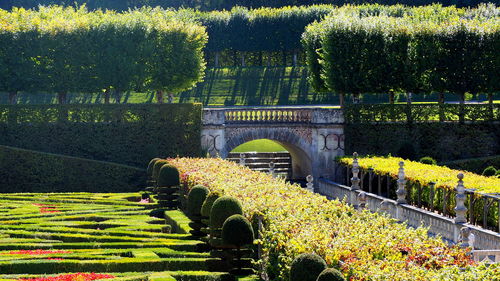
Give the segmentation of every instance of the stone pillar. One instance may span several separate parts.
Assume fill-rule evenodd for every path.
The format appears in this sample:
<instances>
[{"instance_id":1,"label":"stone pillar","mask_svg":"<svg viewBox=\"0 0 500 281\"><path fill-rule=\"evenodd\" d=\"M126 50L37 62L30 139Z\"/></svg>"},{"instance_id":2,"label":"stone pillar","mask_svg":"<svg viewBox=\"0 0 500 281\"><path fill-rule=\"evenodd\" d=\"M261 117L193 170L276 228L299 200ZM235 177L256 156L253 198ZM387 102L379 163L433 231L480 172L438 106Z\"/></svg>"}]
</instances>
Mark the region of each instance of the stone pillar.
<instances>
[{"instance_id":1,"label":"stone pillar","mask_svg":"<svg viewBox=\"0 0 500 281\"><path fill-rule=\"evenodd\" d=\"M350 198L350 202L354 207L356 209L358 208L356 191L360 189L359 182L360 184L360 178L358 177L359 173L358 153L354 152L353 155L352 173L353 175L351 179Z\"/></svg>"},{"instance_id":2,"label":"stone pillar","mask_svg":"<svg viewBox=\"0 0 500 281\"><path fill-rule=\"evenodd\" d=\"M308 175L306 178L307 183L306 185L306 189L312 192L314 192L314 185L313 181L314 179L312 175Z\"/></svg>"},{"instance_id":3,"label":"stone pillar","mask_svg":"<svg viewBox=\"0 0 500 281\"><path fill-rule=\"evenodd\" d=\"M275 177L275 164L273 161L269 163L269 174L273 177Z\"/></svg>"},{"instance_id":4,"label":"stone pillar","mask_svg":"<svg viewBox=\"0 0 500 281\"><path fill-rule=\"evenodd\" d=\"M396 192L397 196L397 203L400 204L406 204L406 195L407 193L405 187L406 183L405 176L404 167L404 163L402 160L399 164L400 168L399 168L397 184L398 188Z\"/></svg>"},{"instance_id":5,"label":"stone pillar","mask_svg":"<svg viewBox=\"0 0 500 281\"><path fill-rule=\"evenodd\" d=\"M460 247L463 248L467 248L471 246L469 242L469 238L471 233L471 231L469 227L462 227L460 230L460 235L461 239Z\"/></svg>"},{"instance_id":6,"label":"stone pillar","mask_svg":"<svg viewBox=\"0 0 500 281\"><path fill-rule=\"evenodd\" d=\"M465 192L465 188L463 184L463 180L464 176L462 172L457 175L458 181L458 183L456 189L456 207L454 208L456 215L454 222L457 224L461 224L466 223L466 215L467 209L465 206L465 201L466 197Z\"/></svg>"},{"instance_id":7,"label":"stone pillar","mask_svg":"<svg viewBox=\"0 0 500 281\"><path fill-rule=\"evenodd\" d=\"M246 166L245 155L244 153L240 153L239 165L240 164L242 166Z\"/></svg>"},{"instance_id":8,"label":"stone pillar","mask_svg":"<svg viewBox=\"0 0 500 281\"><path fill-rule=\"evenodd\" d=\"M367 201L366 194L365 192L360 192L357 197L359 206L358 207L359 210L364 210L362 209L366 208L366 205Z\"/></svg>"}]
</instances>

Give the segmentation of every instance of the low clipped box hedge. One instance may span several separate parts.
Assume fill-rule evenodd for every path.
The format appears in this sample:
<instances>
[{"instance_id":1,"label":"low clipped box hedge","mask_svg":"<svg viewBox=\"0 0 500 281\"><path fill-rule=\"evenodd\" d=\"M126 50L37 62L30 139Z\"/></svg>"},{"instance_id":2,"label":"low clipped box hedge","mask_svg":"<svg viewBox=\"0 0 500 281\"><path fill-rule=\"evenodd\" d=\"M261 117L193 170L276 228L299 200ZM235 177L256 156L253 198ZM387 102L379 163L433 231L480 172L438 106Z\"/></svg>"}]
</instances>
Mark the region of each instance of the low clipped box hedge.
<instances>
[{"instance_id":1,"label":"low clipped box hedge","mask_svg":"<svg viewBox=\"0 0 500 281\"><path fill-rule=\"evenodd\" d=\"M206 185L211 191L233 197L240 201L247 219L252 222L262 215L264 227L261 233L262 263L270 280L289 281L291 264L295 258L301 254L314 252L323 258L329 267L337 267L341 263L340 271L347 280L367 280L375 276L380 280L456 280L464 278L489 280L498 275L498 268L492 267L478 266L472 263L465 250L449 246L439 238L429 236L424 228L412 229L378 213L360 212L337 200L329 200L322 196L308 192L297 185L290 184L263 173L248 171L237 164L219 159L177 158L169 161L178 168L181 174L182 182L190 187L200 184ZM439 260L433 259L437 255L441 256Z\"/></svg>"},{"instance_id":2,"label":"low clipped box hedge","mask_svg":"<svg viewBox=\"0 0 500 281\"><path fill-rule=\"evenodd\" d=\"M4 146L0 146L0 192L8 193L29 192L123 192L139 191L144 184L146 179L146 170L138 168L112 163L33 151Z\"/></svg>"}]
</instances>

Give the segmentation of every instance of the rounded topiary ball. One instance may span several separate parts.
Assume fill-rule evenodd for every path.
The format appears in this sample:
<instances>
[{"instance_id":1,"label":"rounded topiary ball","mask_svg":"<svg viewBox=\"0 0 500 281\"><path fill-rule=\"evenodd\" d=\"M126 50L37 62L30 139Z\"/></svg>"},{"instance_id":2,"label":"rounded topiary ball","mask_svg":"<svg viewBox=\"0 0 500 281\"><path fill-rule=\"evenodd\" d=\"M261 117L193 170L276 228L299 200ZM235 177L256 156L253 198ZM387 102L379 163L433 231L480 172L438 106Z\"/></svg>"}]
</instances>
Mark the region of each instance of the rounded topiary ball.
<instances>
[{"instance_id":1,"label":"rounded topiary ball","mask_svg":"<svg viewBox=\"0 0 500 281\"><path fill-rule=\"evenodd\" d=\"M252 244L254 239L254 234L253 229L249 221L241 215L237 214L231 216L224 221L222 228L222 238L224 243L227 244L233 245L239 248L239 247L247 245Z\"/></svg>"},{"instance_id":2,"label":"rounded topiary ball","mask_svg":"<svg viewBox=\"0 0 500 281\"><path fill-rule=\"evenodd\" d=\"M214 202L219 198L220 198L220 194L216 192L211 192L207 197L203 203L201 210L201 215L205 217L210 217L210 212Z\"/></svg>"},{"instance_id":3,"label":"rounded topiary ball","mask_svg":"<svg viewBox=\"0 0 500 281\"><path fill-rule=\"evenodd\" d=\"M341 272L336 269L332 268L328 268L323 271L320 274L316 280L317 281L345 281L345 279L342 274Z\"/></svg>"},{"instance_id":4,"label":"rounded topiary ball","mask_svg":"<svg viewBox=\"0 0 500 281\"><path fill-rule=\"evenodd\" d=\"M423 157L418 161L421 163L431 165L437 165L437 161L434 159L430 157Z\"/></svg>"},{"instance_id":5,"label":"rounded topiary ball","mask_svg":"<svg viewBox=\"0 0 500 281\"><path fill-rule=\"evenodd\" d=\"M167 164L161 167L159 172L158 177L157 183L158 187L167 187L178 186L180 183L180 177L178 169L174 166Z\"/></svg>"},{"instance_id":6,"label":"rounded topiary ball","mask_svg":"<svg viewBox=\"0 0 500 281\"><path fill-rule=\"evenodd\" d=\"M483 170L482 175L485 176L489 177L494 176L497 172L496 168L492 166L489 166Z\"/></svg>"},{"instance_id":7,"label":"rounded topiary ball","mask_svg":"<svg viewBox=\"0 0 500 281\"><path fill-rule=\"evenodd\" d=\"M207 187L201 185L197 185L192 188L189 193L187 199L187 210L188 214L193 216L197 216L201 215L201 209L203 204L209 193L209 191Z\"/></svg>"},{"instance_id":8,"label":"rounded topiary ball","mask_svg":"<svg viewBox=\"0 0 500 281\"><path fill-rule=\"evenodd\" d=\"M233 215L238 214L243 215L242 207L238 200L232 197L228 196L223 196L214 201L210 214L210 229L218 229L222 227L224 222L229 217Z\"/></svg>"},{"instance_id":9,"label":"rounded topiary ball","mask_svg":"<svg viewBox=\"0 0 500 281\"><path fill-rule=\"evenodd\" d=\"M158 179L159 172L162 166L169 163L168 162L168 161L164 159L159 159L161 160L158 160L154 163L153 168L152 174L152 178L157 181Z\"/></svg>"},{"instance_id":10,"label":"rounded topiary ball","mask_svg":"<svg viewBox=\"0 0 500 281\"><path fill-rule=\"evenodd\" d=\"M158 160L162 160L159 158L153 158L149 163L147 169L147 174L149 178L150 176L150 179L153 175L153 171L154 165Z\"/></svg>"},{"instance_id":11,"label":"rounded topiary ball","mask_svg":"<svg viewBox=\"0 0 500 281\"><path fill-rule=\"evenodd\" d=\"M291 266L290 275L290 281L315 281L318 277L327 267L326 262L319 255L312 253L306 253L300 255L294 259Z\"/></svg>"}]
</instances>

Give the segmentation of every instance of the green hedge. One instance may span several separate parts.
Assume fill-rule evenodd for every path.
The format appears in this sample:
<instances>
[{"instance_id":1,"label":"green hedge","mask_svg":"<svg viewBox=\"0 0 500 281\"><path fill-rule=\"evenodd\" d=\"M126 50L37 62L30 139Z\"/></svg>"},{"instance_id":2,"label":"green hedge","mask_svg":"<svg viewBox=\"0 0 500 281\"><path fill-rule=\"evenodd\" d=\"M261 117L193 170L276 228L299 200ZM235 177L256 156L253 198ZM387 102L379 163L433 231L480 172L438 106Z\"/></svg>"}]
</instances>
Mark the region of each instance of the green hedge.
<instances>
[{"instance_id":1,"label":"green hedge","mask_svg":"<svg viewBox=\"0 0 500 281\"><path fill-rule=\"evenodd\" d=\"M466 121L500 121L500 104L468 104L464 105L456 104L364 104L353 104L345 107L344 115L347 122L352 123L392 122L403 122L408 123L424 121L457 121L461 120Z\"/></svg>"},{"instance_id":2,"label":"green hedge","mask_svg":"<svg viewBox=\"0 0 500 281\"><path fill-rule=\"evenodd\" d=\"M500 42L500 26L496 12L488 16L485 10L498 11L494 6L465 11L434 6L418 8L401 8L381 7L379 15L370 10L365 16L354 10L341 10L326 17L323 21L314 23L308 26L303 36L308 62L311 80L318 91L325 90L342 94L348 93L356 95L364 93L394 92L427 93L437 91L441 93L454 93L464 99L466 93L493 93L499 90L499 82L498 77L500 56L498 50Z\"/></svg>"},{"instance_id":3,"label":"green hedge","mask_svg":"<svg viewBox=\"0 0 500 281\"><path fill-rule=\"evenodd\" d=\"M174 104L136 105L111 104L107 105L14 105L0 106L0 145L4 145L40 151L118 163L144 168L153 157L197 156L201 155L200 133L201 129L201 114L202 106L198 104Z\"/></svg>"},{"instance_id":4,"label":"green hedge","mask_svg":"<svg viewBox=\"0 0 500 281\"><path fill-rule=\"evenodd\" d=\"M80 191L93 192L128 192L140 190L146 179L146 174L145 170L123 165L98 161L39 152L15 148L4 146L0 146L0 192L5 193L32 192L76 192Z\"/></svg>"},{"instance_id":5,"label":"green hedge","mask_svg":"<svg viewBox=\"0 0 500 281\"><path fill-rule=\"evenodd\" d=\"M500 155L496 155L494 156L483 157L475 158L463 159L459 160L440 163L442 165L455 169L465 170L479 174L481 174L486 167L492 166L500 170Z\"/></svg>"},{"instance_id":6,"label":"green hedge","mask_svg":"<svg viewBox=\"0 0 500 281\"><path fill-rule=\"evenodd\" d=\"M204 27L188 21L176 20L152 10L135 10L122 13L102 12L88 12L84 7L76 8L54 7L41 7L39 11L14 9L10 12L0 10L0 20L2 27L0 34L0 91L4 91L14 96L19 91L36 91L58 93L63 104L67 92L113 92L119 95L126 92L138 89L152 91L174 93L189 89L204 77L205 62L202 51L208 39Z\"/></svg>"},{"instance_id":7,"label":"green hedge","mask_svg":"<svg viewBox=\"0 0 500 281\"><path fill-rule=\"evenodd\" d=\"M390 155L401 156L397 153L403 153L401 147L410 146L415 152L413 161L425 156L429 156L440 162L476 157L481 157L500 154L500 124L486 124L488 123L474 124L442 123L416 123L412 125L392 123L393 124L381 123L379 124L347 124L345 127L345 135L346 155L352 155L353 152L357 152L361 155Z\"/></svg>"}]
</instances>

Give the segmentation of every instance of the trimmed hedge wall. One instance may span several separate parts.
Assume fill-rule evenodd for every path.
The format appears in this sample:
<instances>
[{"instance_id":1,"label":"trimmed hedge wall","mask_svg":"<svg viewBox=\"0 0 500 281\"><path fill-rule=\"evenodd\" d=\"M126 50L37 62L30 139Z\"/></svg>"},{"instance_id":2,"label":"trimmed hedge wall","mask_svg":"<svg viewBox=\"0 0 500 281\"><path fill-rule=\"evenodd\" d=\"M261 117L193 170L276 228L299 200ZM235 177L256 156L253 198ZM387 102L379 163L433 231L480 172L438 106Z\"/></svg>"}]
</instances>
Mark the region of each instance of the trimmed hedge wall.
<instances>
[{"instance_id":1,"label":"trimmed hedge wall","mask_svg":"<svg viewBox=\"0 0 500 281\"><path fill-rule=\"evenodd\" d=\"M140 190L146 179L146 170L118 164L39 152L4 146L0 146L0 193L37 192L131 192Z\"/></svg>"},{"instance_id":2,"label":"trimmed hedge wall","mask_svg":"<svg viewBox=\"0 0 500 281\"><path fill-rule=\"evenodd\" d=\"M492 166L500 170L500 155L496 155L494 156L465 159L447 162L441 163L439 164L449 167L453 169L458 169L465 170L479 174L481 174L487 166Z\"/></svg>"},{"instance_id":3,"label":"trimmed hedge wall","mask_svg":"<svg viewBox=\"0 0 500 281\"><path fill-rule=\"evenodd\" d=\"M202 106L198 104L111 104L109 105L8 105L0 106L0 145L4 145L46 152L112 162L139 167L145 167L151 158L157 157L196 156L201 155L201 144L200 139Z\"/></svg>"},{"instance_id":4,"label":"trimmed hedge wall","mask_svg":"<svg viewBox=\"0 0 500 281\"><path fill-rule=\"evenodd\" d=\"M353 152L357 152L362 155L385 155L389 154L399 156L397 152L402 153L401 148L405 146L412 146L415 152L415 160L425 156L429 156L440 162L467 158L487 156L500 154L500 124L490 124L486 123L476 124L441 123L419 123L411 125L405 124L347 124L345 128L346 150L346 155L352 155Z\"/></svg>"}]
</instances>

